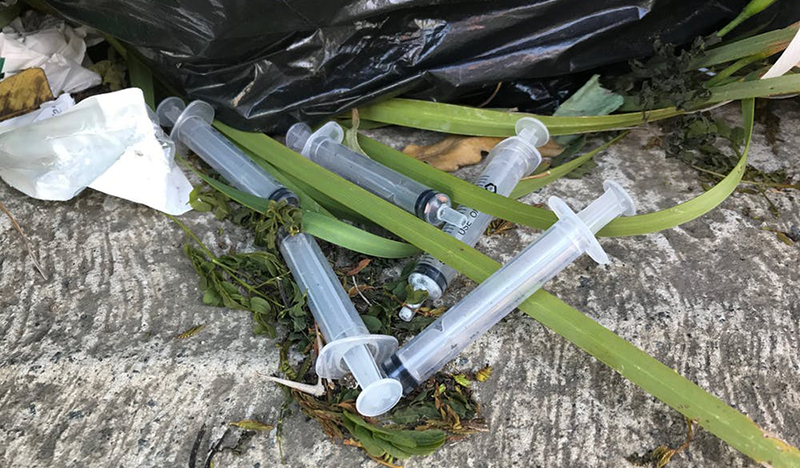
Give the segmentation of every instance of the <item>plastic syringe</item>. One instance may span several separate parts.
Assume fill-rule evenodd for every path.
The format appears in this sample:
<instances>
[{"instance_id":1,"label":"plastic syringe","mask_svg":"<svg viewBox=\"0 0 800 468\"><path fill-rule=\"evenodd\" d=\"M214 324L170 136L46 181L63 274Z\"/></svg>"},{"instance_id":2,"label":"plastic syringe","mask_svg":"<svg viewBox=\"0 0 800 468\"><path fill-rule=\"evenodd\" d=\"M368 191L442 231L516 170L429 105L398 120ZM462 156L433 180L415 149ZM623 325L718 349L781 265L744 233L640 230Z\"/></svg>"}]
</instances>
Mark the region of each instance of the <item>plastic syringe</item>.
<instances>
[{"instance_id":1,"label":"plastic syringe","mask_svg":"<svg viewBox=\"0 0 800 468\"><path fill-rule=\"evenodd\" d=\"M545 125L538 120L530 117L518 119L515 127L517 135L503 140L492 149L487 157L486 166L476 184L480 187L503 196L509 196L520 180L534 171L542 159L537 147L545 145L549 139L549 133ZM423 254L408 279L409 285L415 290L427 290L429 300L439 299L458 272L429 254ZM447 225L443 228L444 232L470 246L475 246L494 217L463 205L457 209L469 219L468 224L462 227ZM398 316L405 321L410 321L414 314L414 310L420 307L422 303L404 305Z\"/></svg>"},{"instance_id":2,"label":"plastic syringe","mask_svg":"<svg viewBox=\"0 0 800 468\"><path fill-rule=\"evenodd\" d=\"M316 372L321 378L338 379L351 372L362 389L356 403L357 411L366 416L378 416L394 406L402 395L402 386L394 379L384 378L378 364L398 348L396 337L370 334L314 238L304 233L293 235L282 233L279 242L279 250L302 291L307 294L309 307L327 342L321 351L316 364ZM181 147L191 149L236 188L254 195L274 200L284 200L297 205L298 198L211 126L214 116L213 107L202 101L194 101L187 106L178 98L168 98L159 105L157 112L162 126L173 127L170 136Z\"/></svg>"},{"instance_id":3,"label":"plastic syringe","mask_svg":"<svg viewBox=\"0 0 800 468\"><path fill-rule=\"evenodd\" d=\"M363 155L355 152L342 144L344 132L341 126L334 122L328 122L314 133L307 124L299 123L292 126L286 134L286 146L300 153L311 160L372 193L396 205L435 226L445 223L461 227L468 223L468 218L451 207L451 199L445 194L434 190Z\"/></svg>"},{"instance_id":4,"label":"plastic syringe","mask_svg":"<svg viewBox=\"0 0 800 468\"><path fill-rule=\"evenodd\" d=\"M600 264L610 261L593 234L619 215L631 215L635 213L635 205L626 191L613 181L605 181L605 193L577 215L559 198L551 197L548 204L560 219L511 261L493 274L459 302L421 332L382 364L388 376L400 380L406 392L423 383L494 325L532 295L545 283L585 252Z\"/></svg>"}]
</instances>

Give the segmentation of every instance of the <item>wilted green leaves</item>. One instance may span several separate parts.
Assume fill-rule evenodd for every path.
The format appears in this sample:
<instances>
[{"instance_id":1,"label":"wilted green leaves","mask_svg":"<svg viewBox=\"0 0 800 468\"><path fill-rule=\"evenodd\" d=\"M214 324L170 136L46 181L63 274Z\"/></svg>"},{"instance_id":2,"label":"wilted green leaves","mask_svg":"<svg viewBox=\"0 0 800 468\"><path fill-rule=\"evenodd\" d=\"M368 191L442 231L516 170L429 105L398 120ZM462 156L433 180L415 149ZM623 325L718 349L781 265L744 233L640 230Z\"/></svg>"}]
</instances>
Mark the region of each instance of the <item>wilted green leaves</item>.
<instances>
[{"instance_id":1,"label":"wilted green leaves","mask_svg":"<svg viewBox=\"0 0 800 468\"><path fill-rule=\"evenodd\" d=\"M370 456L379 459L385 459L389 457L399 459L406 459L414 455L430 455L446 441L446 435L444 431L436 429L417 431L385 428L368 423L358 415L344 411L342 422L349 432L355 437Z\"/></svg>"},{"instance_id":2,"label":"wilted green leaves","mask_svg":"<svg viewBox=\"0 0 800 468\"><path fill-rule=\"evenodd\" d=\"M692 66L698 59L704 56L706 49L720 40L714 35L706 38L698 37L689 48L676 53L676 47L657 38L653 44L655 56L644 62L634 60L630 62L631 74L615 79L614 86L619 92L633 94L634 98L626 103L625 110L639 109L648 110L671 104L679 109L688 109L710 98L711 92L702 85L706 77L695 70Z\"/></svg>"},{"instance_id":3,"label":"wilted green leaves","mask_svg":"<svg viewBox=\"0 0 800 468\"><path fill-rule=\"evenodd\" d=\"M309 342L307 330L312 326L312 319L304 308L305 302L304 295L288 273L287 269L275 254L268 252L237 253L218 257L213 257L206 251L187 245L184 250L192 263L199 278L199 287L203 292L203 302L208 305L249 311L253 313L255 333L276 337L276 324L284 325L289 332L291 341Z\"/></svg>"},{"instance_id":4,"label":"wilted green leaves","mask_svg":"<svg viewBox=\"0 0 800 468\"><path fill-rule=\"evenodd\" d=\"M194 187L190 193L189 202L190 206L195 210L201 212L213 212L217 220L223 220L231 214L231 210L229 204L229 198L220 192L208 188L200 185Z\"/></svg>"}]
</instances>

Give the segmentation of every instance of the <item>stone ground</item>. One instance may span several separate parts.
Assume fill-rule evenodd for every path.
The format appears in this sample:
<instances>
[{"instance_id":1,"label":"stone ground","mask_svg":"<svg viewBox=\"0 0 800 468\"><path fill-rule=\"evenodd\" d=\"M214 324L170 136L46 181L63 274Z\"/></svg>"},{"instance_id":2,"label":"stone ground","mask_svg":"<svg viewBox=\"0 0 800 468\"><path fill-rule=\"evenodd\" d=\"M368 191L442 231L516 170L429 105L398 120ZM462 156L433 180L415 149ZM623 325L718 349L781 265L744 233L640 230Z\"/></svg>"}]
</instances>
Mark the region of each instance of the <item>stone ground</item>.
<instances>
[{"instance_id":1,"label":"stone ground","mask_svg":"<svg viewBox=\"0 0 800 468\"><path fill-rule=\"evenodd\" d=\"M209 448L226 430L228 422L250 418L276 425L283 400L281 391L262 377L277 371L278 351L271 340L254 336L246 313L203 306L191 265L180 249L186 239L171 220L152 210L89 190L65 204L29 199L0 182L0 198L26 230L50 278L45 280L35 272L7 218L0 219L0 466L109 467L188 467L195 446L200 467ZM786 245L764 226L787 231L800 224L800 192L770 193L782 216L771 215L764 197L738 193L706 216L675 229L645 236L601 240L613 262L600 268L585 256L547 286L550 291L729 403L789 443L800 444L800 244ZM469 348L456 365L470 371L491 362L496 372L476 391L492 430L446 446L430 458L409 460L404 466L524 467L628 467L627 457L664 444L679 445L686 430L681 416L530 318L516 312ZM696 172L657 149L641 149L659 127L636 132L599 159L599 167L582 180L562 180L525 200L536 204L555 193L579 208L599 194L602 180L613 177L632 192L642 213L664 208L702 193ZM283 459L286 466L376 466L358 450L327 440L317 424L292 407L284 420ZM800 181L800 100L776 103L781 120L777 153L766 143L763 126L758 125L752 153L753 164L762 169L786 168ZM702 429L688 452L675 458L674 467L750 467L756 464ZM280 465L281 457L275 431L256 434L240 456L227 453L215 457L216 467L254 468ZM207 243L221 249L248 246L248 236L203 214L191 213L182 218ZM538 234L521 228L481 242L480 249L505 262ZM393 130L377 134L397 145L421 135ZM174 336L200 323L208 326L193 338L177 341ZM451 304L473 286L462 280L444 302ZM480 167L461 171L460 176L472 177ZM733 119L739 111L734 107L722 111Z\"/></svg>"}]
</instances>

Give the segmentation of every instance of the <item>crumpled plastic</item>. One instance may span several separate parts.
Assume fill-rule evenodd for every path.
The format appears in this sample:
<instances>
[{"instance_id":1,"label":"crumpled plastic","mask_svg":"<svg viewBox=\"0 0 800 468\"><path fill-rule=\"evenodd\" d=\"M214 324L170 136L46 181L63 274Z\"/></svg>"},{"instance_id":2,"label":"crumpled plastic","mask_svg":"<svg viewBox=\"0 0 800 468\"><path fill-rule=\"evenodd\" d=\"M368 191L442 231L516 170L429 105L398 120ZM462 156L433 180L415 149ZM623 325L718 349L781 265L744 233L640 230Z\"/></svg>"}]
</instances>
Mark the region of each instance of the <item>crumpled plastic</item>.
<instances>
[{"instance_id":1,"label":"crumpled plastic","mask_svg":"<svg viewBox=\"0 0 800 468\"><path fill-rule=\"evenodd\" d=\"M87 34L86 28L72 28L63 21L48 15L43 16L29 10L25 15L14 20L0 32L0 54L5 60L2 70L8 77L29 68L42 68L47 78L53 95L57 96L64 92L75 93L101 84L102 80L100 75L82 66L85 57L87 45L85 41Z\"/></svg>"},{"instance_id":2,"label":"crumpled plastic","mask_svg":"<svg viewBox=\"0 0 800 468\"><path fill-rule=\"evenodd\" d=\"M400 94L451 102L480 91L482 95L470 102L478 104L487 99L500 81L504 83L498 96L488 105L535 110L544 101L549 109L581 85L592 75L583 75L571 86L537 86L537 82L651 55L653 38L685 45L698 36L711 33L738 15L748 0L611 0L593 1L559 0L538 1L520 0L172 0L168 2L147 0L47 0L48 4L71 19L106 32L136 47L159 73L192 99L202 99L215 106L219 120L241 129L280 132L296 121L314 123L358 106ZM798 1L781 1L758 17L800 20ZM785 11L775 16L775 8Z\"/></svg>"},{"instance_id":3,"label":"crumpled plastic","mask_svg":"<svg viewBox=\"0 0 800 468\"><path fill-rule=\"evenodd\" d=\"M43 105L39 111L0 124L0 177L13 187L32 197L47 200L69 200L88 187L155 208L168 214L179 215L190 210L188 202L192 186L174 161L175 146L155 122L155 116L146 105L141 89L130 88L121 91L93 96L75 105L70 95L63 95L57 100Z\"/></svg>"}]
</instances>

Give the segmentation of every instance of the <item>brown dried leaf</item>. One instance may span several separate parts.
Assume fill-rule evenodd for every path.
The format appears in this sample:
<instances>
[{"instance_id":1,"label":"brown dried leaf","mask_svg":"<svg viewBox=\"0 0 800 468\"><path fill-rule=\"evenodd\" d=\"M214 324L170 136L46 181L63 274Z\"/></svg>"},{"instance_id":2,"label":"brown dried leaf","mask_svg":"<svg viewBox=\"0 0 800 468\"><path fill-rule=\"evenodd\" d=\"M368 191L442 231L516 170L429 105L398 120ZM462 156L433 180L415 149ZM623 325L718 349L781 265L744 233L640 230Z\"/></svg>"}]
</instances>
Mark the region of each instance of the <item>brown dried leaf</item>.
<instances>
[{"instance_id":1,"label":"brown dried leaf","mask_svg":"<svg viewBox=\"0 0 800 468\"><path fill-rule=\"evenodd\" d=\"M511 230L515 229L515 224L505 220L499 219L493 219L490 223L486 230L486 235L490 236L503 234Z\"/></svg>"},{"instance_id":2,"label":"brown dried leaf","mask_svg":"<svg viewBox=\"0 0 800 468\"><path fill-rule=\"evenodd\" d=\"M449 136L434 144L426 146L411 144L406 147L403 152L417 159L427 163L438 169L450 172L454 171L461 167L476 164L480 162L484 154L489 152L493 147L503 139L495 137L471 137Z\"/></svg>"},{"instance_id":3,"label":"brown dried leaf","mask_svg":"<svg viewBox=\"0 0 800 468\"><path fill-rule=\"evenodd\" d=\"M479 163L484 155L497 145L504 138L496 137L473 137L449 136L432 145L422 146L413 144L407 145L403 152L417 159L427 163L438 169L450 172L455 171L461 167ZM562 153L564 148L551 139L547 144L538 149L543 157L554 157Z\"/></svg>"},{"instance_id":4,"label":"brown dried leaf","mask_svg":"<svg viewBox=\"0 0 800 468\"><path fill-rule=\"evenodd\" d=\"M348 295L349 297L353 297L359 293L359 292L363 292L375 289L376 288L370 285L357 285L359 286L354 286L349 289L348 291Z\"/></svg>"},{"instance_id":5,"label":"brown dried leaf","mask_svg":"<svg viewBox=\"0 0 800 468\"><path fill-rule=\"evenodd\" d=\"M349 270L345 273L346 276L350 276L355 275L362 271L365 267L369 265L372 259L366 258L360 261L356 266Z\"/></svg>"},{"instance_id":6,"label":"brown dried leaf","mask_svg":"<svg viewBox=\"0 0 800 468\"><path fill-rule=\"evenodd\" d=\"M538 147L538 149L542 157L555 157L560 155L564 151L564 147L558 144L555 140L551 138L544 146Z\"/></svg>"}]
</instances>

